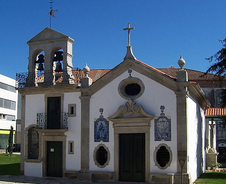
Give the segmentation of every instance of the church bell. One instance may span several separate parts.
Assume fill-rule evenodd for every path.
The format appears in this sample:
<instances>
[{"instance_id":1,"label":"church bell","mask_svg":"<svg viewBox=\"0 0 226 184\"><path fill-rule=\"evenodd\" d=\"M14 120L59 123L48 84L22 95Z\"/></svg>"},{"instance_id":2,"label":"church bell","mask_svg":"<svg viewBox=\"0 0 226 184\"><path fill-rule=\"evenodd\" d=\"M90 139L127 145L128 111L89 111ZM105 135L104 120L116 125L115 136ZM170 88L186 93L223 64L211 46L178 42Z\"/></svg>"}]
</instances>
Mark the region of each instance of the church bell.
<instances>
[{"instance_id":1,"label":"church bell","mask_svg":"<svg viewBox=\"0 0 226 184\"><path fill-rule=\"evenodd\" d=\"M43 63L39 63L38 68L37 70L42 71L44 70Z\"/></svg>"},{"instance_id":2,"label":"church bell","mask_svg":"<svg viewBox=\"0 0 226 184\"><path fill-rule=\"evenodd\" d=\"M54 55L53 61L58 61L56 65L55 73L56 72L62 72L63 71L61 62L59 61L63 61L63 52L62 51L59 51L55 52L55 57Z\"/></svg>"},{"instance_id":3,"label":"church bell","mask_svg":"<svg viewBox=\"0 0 226 184\"><path fill-rule=\"evenodd\" d=\"M38 60L34 63L38 63L39 64L37 70L42 71L44 70L44 65L43 67L44 60L44 56L45 55L41 54L38 56Z\"/></svg>"},{"instance_id":4,"label":"church bell","mask_svg":"<svg viewBox=\"0 0 226 184\"><path fill-rule=\"evenodd\" d=\"M56 67L55 72L62 72L63 70L62 71L62 66L60 61L58 61Z\"/></svg>"}]
</instances>

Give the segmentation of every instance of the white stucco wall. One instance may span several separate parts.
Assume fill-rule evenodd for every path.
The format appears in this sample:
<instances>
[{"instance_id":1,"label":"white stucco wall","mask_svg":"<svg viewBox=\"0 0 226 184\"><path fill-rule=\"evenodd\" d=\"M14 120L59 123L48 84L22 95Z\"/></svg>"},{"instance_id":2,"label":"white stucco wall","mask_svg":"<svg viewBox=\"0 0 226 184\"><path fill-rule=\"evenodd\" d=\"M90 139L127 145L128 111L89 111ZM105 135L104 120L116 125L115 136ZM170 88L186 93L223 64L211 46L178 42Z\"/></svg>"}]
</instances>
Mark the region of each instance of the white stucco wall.
<instances>
[{"instance_id":1,"label":"white stucco wall","mask_svg":"<svg viewBox=\"0 0 226 184\"><path fill-rule=\"evenodd\" d=\"M177 160L177 138L176 134L177 130L176 121L177 123L176 112L176 96L173 91L146 77L134 71L133 71L131 76L139 78L143 82L145 86L145 90L143 94L140 98L136 99L135 102L143 107L146 112L155 116L159 116L161 112L160 108L161 104L165 106L165 110L164 112L166 116L171 117L171 141L154 141L154 119L151 123L150 130L150 166L150 171L153 173L160 173L177 172L176 158ZM121 81L128 77L128 72L126 72L121 75L94 94L91 98L90 103L91 101L90 108L91 109L90 116L90 171L114 171L114 131L111 121L109 127L109 142L94 142L94 122L100 115L99 109L102 108L104 109L103 115L106 118L114 114L117 110L120 105L125 105L126 100L121 97L118 92L118 86ZM172 152L172 161L171 166L164 170L160 170L157 166L156 168L153 158L155 149L155 147L162 143L167 144L170 148ZM99 144L105 144L108 148L110 152L110 160L109 164L104 168L100 168L96 166L93 160L93 152Z\"/></svg>"},{"instance_id":2,"label":"white stucco wall","mask_svg":"<svg viewBox=\"0 0 226 184\"><path fill-rule=\"evenodd\" d=\"M37 113L45 113L45 99L44 94L39 94L41 95L26 95L25 106L25 127L26 129L29 125L36 124L37 124Z\"/></svg>"},{"instance_id":3,"label":"white stucco wall","mask_svg":"<svg viewBox=\"0 0 226 184\"><path fill-rule=\"evenodd\" d=\"M205 154L204 145L205 137L204 139L205 131L205 121L204 112L196 102L190 97L187 100L187 105L188 109L187 114L187 133L188 141L187 139L188 145L188 159L187 157L188 165L188 173L190 173L191 177L191 181L194 182L204 169L205 167Z\"/></svg>"},{"instance_id":4,"label":"white stucco wall","mask_svg":"<svg viewBox=\"0 0 226 184\"><path fill-rule=\"evenodd\" d=\"M156 82L144 76L143 77L143 81L145 85L145 91L143 95L138 99L135 101L140 104L141 104L146 111L150 114L154 115L157 119L161 112L160 107L161 105L165 106L165 111L164 109L165 116L166 116L171 119L171 141L155 141L154 133L155 131L154 120L152 120L150 130L150 172L153 173L176 173L177 171L177 122L176 97L175 93L171 90ZM158 168L155 164L154 159L154 152L157 146L158 147L161 143L167 144L170 149L172 152L172 161L170 165L170 166L163 170ZM142 75L138 74L137 74L138 78L143 76Z\"/></svg>"},{"instance_id":5,"label":"white stucco wall","mask_svg":"<svg viewBox=\"0 0 226 184\"><path fill-rule=\"evenodd\" d=\"M76 117L68 117L68 130L66 133L66 170L74 171L78 171L80 170L81 162L81 107L80 98L80 93L76 92L78 93L65 93L64 98L64 111L67 112L68 112L68 104L76 104ZM68 141L74 141L74 152L73 154L69 154L68 151Z\"/></svg>"},{"instance_id":6,"label":"white stucco wall","mask_svg":"<svg viewBox=\"0 0 226 184\"><path fill-rule=\"evenodd\" d=\"M76 92L72 93L65 93L63 99L64 99L62 112L66 112L67 113L69 111L68 106L70 104L76 104L76 116L74 117L68 117L68 131L66 131L66 149L65 153L66 157L66 170L75 171L76 171L80 170L81 160L81 112L80 93ZM36 119L37 113L45 113L45 96L46 95L42 94L40 95L27 95L26 98L25 118L25 128L26 128L30 125L38 123ZM33 176L35 175L31 173L36 173L35 176L41 177L42 175L42 168L40 163L26 163L25 161L25 175L29 176ZM69 155L68 150L68 141L74 141L74 153ZM38 175L41 174L40 176Z\"/></svg>"}]
</instances>

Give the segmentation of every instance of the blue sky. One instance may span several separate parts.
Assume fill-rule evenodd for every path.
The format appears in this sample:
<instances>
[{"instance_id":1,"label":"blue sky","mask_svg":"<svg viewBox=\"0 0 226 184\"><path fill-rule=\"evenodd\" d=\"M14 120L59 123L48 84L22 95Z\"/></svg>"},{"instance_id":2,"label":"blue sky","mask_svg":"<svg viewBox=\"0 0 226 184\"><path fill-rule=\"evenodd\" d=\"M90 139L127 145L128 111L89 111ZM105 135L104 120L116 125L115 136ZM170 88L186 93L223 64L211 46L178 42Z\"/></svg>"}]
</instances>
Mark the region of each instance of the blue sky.
<instances>
[{"instance_id":1,"label":"blue sky","mask_svg":"<svg viewBox=\"0 0 226 184\"><path fill-rule=\"evenodd\" d=\"M91 69L113 68L116 65L122 62L126 53L127 37L127 32L122 30L129 23L136 29L131 31L131 44L133 48L133 52L137 59L157 68L166 68L170 66L178 67L177 61L182 53L186 63L186 68L202 71L206 71L210 64L205 58L210 57L223 47L219 40L226 38L225 10L226 4L226 0L118 0L54 0L53 9L58 9L52 21L52 28L74 39L73 48L73 66L83 68L86 62ZM16 73L27 72L28 58L28 45L25 43L49 25L49 20L50 0L8 0L1 2L0 20L1 28L0 40L1 46L1 62L0 73L9 77L14 78Z\"/></svg>"}]
</instances>

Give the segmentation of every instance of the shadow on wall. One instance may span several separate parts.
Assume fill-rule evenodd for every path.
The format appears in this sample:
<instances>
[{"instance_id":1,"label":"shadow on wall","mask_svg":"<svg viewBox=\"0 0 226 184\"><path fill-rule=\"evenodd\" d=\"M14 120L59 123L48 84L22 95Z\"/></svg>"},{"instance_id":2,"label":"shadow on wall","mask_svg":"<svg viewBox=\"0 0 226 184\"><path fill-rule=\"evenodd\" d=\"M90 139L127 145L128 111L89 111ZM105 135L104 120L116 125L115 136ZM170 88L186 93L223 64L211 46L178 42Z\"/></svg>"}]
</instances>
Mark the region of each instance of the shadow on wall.
<instances>
[{"instance_id":1,"label":"shadow on wall","mask_svg":"<svg viewBox=\"0 0 226 184\"><path fill-rule=\"evenodd\" d=\"M197 140L198 142L196 150L197 172L197 177L198 177L205 171L203 170L204 164L203 162L204 148L202 136L203 135L202 131L204 128L204 123L203 125L204 120L201 114L201 110L199 106L196 106L196 113L198 122L197 125Z\"/></svg>"}]
</instances>

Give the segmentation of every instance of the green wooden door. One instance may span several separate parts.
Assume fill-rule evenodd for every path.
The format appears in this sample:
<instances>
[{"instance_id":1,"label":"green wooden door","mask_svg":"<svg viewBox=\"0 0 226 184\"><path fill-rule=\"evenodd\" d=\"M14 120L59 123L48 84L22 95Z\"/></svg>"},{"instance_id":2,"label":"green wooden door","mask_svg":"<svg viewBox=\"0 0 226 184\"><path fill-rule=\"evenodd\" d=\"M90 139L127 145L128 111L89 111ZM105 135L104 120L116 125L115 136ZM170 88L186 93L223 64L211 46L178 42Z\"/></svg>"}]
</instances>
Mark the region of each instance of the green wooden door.
<instances>
[{"instance_id":1,"label":"green wooden door","mask_svg":"<svg viewBox=\"0 0 226 184\"><path fill-rule=\"evenodd\" d=\"M60 141L48 141L47 144L47 176L54 177L62 177L62 170L63 172L62 165L62 142Z\"/></svg>"},{"instance_id":2,"label":"green wooden door","mask_svg":"<svg viewBox=\"0 0 226 184\"><path fill-rule=\"evenodd\" d=\"M120 134L119 137L119 179L120 181L139 182L144 182L145 180L145 134Z\"/></svg>"},{"instance_id":3,"label":"green wooden door","mask_svg":"<svg viewBox=\"0 0 226 184\"><path fill-rule=\"evenodd\" d=\"M60 129L61 121L61 97L48 97L47 110L47 129Z\"/></svg>"}]
</instances>

